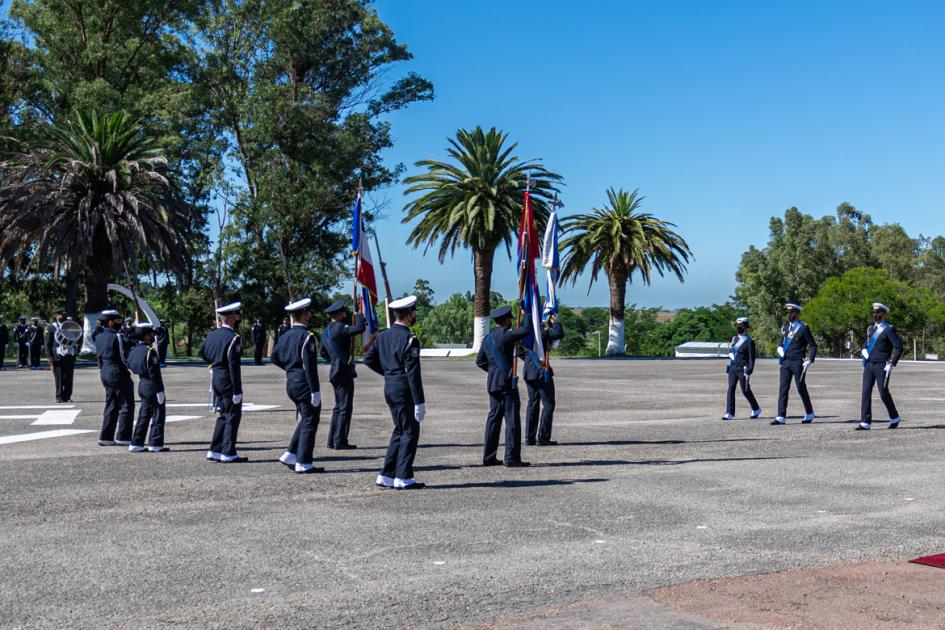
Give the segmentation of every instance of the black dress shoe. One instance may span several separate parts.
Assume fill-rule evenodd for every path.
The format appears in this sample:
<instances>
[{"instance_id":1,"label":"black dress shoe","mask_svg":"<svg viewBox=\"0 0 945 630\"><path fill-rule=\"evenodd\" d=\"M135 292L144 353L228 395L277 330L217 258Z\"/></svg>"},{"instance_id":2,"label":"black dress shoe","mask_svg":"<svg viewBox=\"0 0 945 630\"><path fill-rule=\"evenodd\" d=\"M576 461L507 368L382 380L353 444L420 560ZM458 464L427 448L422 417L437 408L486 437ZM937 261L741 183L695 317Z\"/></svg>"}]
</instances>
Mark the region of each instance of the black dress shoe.
<instances>
[{"instance_id":1,"label":"black dress shoe","mask_svg":"<svg viewBox=\"0 0 945 630\"><path fill-rule=\"evenodd\" d=\"M542 440L537 442L538 446L553 446L558 445L558 442L553 440Z\"/></svg>"},{"instance_id":2,"label":"black dress shoe","mask_svg":"<svg viewBox=\"0 0 945 630\"><path fill-rule=\"evenodd\" d=\"M421 482L415 482L415 483L401 487L395 486L395 490L410 490L421 489L425 487L425 483Z\"/></svg>"},{"instance_id":3,"label":"black dress shoe","mask_svg":"<svg viewBox=\"0 0 945 630\"><path fill-rule=\"evenodd\" d=\"M536 441L532 439L527 439L526 441L526 445L530 446L534 446L536 445Z\"/></svg>"},{"instance_id":4,"label":"black dress shoe","mask_svg":"<svg viewBox=\"0 0 945 630\"><path fill-rule=\"evenodd\" d=\"M335 447L335 450L352 450L357 449L357 446L352 444L342 444L344 445L339 445Z\"/></svg>"},{"instance_id":5,"label":"black dress shoe","mask_svg":"<svg viewBox=\"0 0 945 630\"><path fill-rule=\"evenodd\" d=\"M496 458L492 458L484 460L482 465L485 467L496 466L500 466L501 462Z\"/></svg>"},{"instance_id":6,"label":"black dress shoe","mask_svg":"<svg viewBox=\"0 0 945 630\"><path fill-rule=\"evenodd\" d=\"M316 467L303 471L295 471L296 474L307 474L324 473L325 469L321 467Z\"/></svg>"},{"instance_id":7,"label":"black dress shoe","mask_svg":"<svg viewBox=\"0 0 945 630\"><path fill-rule=\"evenodd\" d=\"M512 460L504 463L505 467L513 468L526 467L530 466L529 462L518 460Z\"/></svg>"},{"instance_id":8,"label":"black dress shoe","mask_svg":"<svg viewBox=\"0 0 945 630\"><path fill-rule=\"evenodd\" d=\"M223 459L217 460L221 463L226 463L224 464L233 463L245 463L249 461L248 457L240 456L235 457L237 458L231 459Z\"/></svg>"},{"instance_id":9,"label":"black dress shoe","mask_svg":"<svg viewBox=\"0 0 945 630\"><path fill-rule=\"evenodd\" d=\"M859 431L863 431L870 430L870 426L863 426L862 424L858 424L855 430Z\"/></svg>"}]
</instances>

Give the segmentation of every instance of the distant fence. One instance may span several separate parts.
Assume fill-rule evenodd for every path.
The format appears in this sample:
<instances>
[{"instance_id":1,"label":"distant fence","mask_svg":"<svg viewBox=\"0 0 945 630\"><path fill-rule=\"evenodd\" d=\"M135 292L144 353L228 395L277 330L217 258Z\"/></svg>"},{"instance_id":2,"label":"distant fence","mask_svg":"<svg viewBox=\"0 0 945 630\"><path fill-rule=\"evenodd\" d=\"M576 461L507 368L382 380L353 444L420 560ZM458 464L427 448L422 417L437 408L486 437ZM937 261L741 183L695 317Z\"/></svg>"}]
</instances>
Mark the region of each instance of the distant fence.
<instances>
[{"instance_id":1,"label":"distant fence","mask_svg":"<svg viewBox=\"0 0 945 630\"><path fill-rule=\"evenodd\" d=\"M728 356L729 346L728 342L687 342L680 345L675 348L675 358L720 358Z\"/></svg>"}]
</instances>

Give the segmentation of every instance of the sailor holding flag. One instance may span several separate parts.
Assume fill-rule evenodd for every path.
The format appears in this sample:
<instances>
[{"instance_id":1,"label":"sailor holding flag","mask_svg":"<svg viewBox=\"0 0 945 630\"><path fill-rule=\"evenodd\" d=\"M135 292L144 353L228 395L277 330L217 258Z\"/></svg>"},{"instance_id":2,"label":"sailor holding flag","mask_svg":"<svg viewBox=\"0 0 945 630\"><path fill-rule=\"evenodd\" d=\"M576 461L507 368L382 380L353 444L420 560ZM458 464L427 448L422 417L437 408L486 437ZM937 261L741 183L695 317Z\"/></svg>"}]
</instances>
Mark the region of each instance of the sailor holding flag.
<instances>
[{"instance_id":1,"label":"sailor holding flag","mask_svg":"<svg viewBox=\"0 0 945 630\"><path fill-rule=\"evenodd\" d=\"M756 354L755 342L747 333L750 324L748 317L738 317L735 322L737 333L730 342L729 365L725 368L728 375L727 403L726 412L722 417L723 420L735 420L735 394L736 386L740 385L743 394L751 406L751 418L757 418L761 415L762 411L750 387L750 377L754 369Z\"/></svg>"},{"instance_id":2,"label":"sailor holding flag","mask_svg":"<svg viewBox=\"0 0 945 630\"><path fill-rule=\"evenodd\" d=\"M889 382L893 368L897 365L903 351L903 346L894 329L886 320L890 308L879 302L873 304L874 324L867 329L867 345L861 352L864 369L862 385L861 406L861 421L855 430L870 430L872 421L872 388L876 385L890 418L888 429L896 429L901 420L889 389Z\"/></svg>"},{"instance_id":3,"label":"sailor holding flag","mask_svg":"<svg viewBox=\"0 0 945 630\"><path fill-rule=\"evenodd\" d=\"M548 221L542 248L542 266L547 272L547 297L543 310L543 328L541 334L541 345L544 350L544 356L540 357L523 346L518 354L524 361L523 375L528 395L525 423L526 445L550 446L558 444L551 439L556 397L555 392L554 373L550 363L550 351L559 344L564 337L564 330L558 319L558 306L556 290L560 267L558 247L559 224L557 217L557 208L560 204L556 198L551 204L553 209Z\"/></svg>"},{"instance_id":4,"label":"sailor holding flag","mask_svg":"<svg viewBox=\"0 0 945 630\"><path fill-rule=\"evenodd\" d=\"M793 378L805 409L804 423L810 423L816 418L805 382L808 366L815 361L817 346L808 326L799 319L802 309L801 305L794 303L785 304L788 315L788 322L781 328L782 340L777 349L780 372L778 407L777 416L770 424L782 425L786 424L789 389Z\"/></svg>"}]
</instances>

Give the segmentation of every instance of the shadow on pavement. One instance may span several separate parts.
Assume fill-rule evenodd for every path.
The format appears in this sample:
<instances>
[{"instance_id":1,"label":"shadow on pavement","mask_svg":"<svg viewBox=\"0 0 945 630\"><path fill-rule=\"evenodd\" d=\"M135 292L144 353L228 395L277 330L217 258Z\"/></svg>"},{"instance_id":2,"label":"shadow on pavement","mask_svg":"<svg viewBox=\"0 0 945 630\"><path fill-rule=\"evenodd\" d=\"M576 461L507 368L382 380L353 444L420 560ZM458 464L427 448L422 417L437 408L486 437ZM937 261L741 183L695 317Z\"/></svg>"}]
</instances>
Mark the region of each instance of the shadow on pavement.
<instances>
[{"instance_id":1,"label":"shadow on pavement","mask_svg":"<svg viewBox=\"0 0 945 630\"><path fill-rule=\"evenodd\" d=\"M491 482L479 482L448 484L427 485L426 489L444 490L449 489L492 488L521 488L570 485L580 483L597 483L609 481L609 479L599 478L592 479L560 480L507 480Z\"/></svg>"}]
</instances>

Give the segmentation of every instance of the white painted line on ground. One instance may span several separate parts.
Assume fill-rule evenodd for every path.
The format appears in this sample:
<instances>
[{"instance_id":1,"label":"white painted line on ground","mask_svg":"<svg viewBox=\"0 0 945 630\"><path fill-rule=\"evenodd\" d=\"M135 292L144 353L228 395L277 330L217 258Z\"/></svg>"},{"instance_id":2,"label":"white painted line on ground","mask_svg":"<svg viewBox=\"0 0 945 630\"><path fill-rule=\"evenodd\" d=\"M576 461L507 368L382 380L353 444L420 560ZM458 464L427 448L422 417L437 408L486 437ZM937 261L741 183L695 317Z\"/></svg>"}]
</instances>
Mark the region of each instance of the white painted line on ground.
<instances>
[{"instance_id":1,"label":"white painted line on ground","mask_svg":"<svg viewBox=\"0 0 945 630\"><path fill-rule=\"evenodd\" d=\"M433 561L433 564L439 566L445 565L445 561Z\"/></svg>"},{"instance_id":2,"label":"white painted line on ground","mask_svg":"<svg viewBox=\"0 0 945 630\"><path fill-rule=\"evenodd\" d=\"M0 445L51 438L72 436L87 433L94 433L95 430L60 429L26 434L0 437Z\"/></svg>"},{"instance_id":3,"label":"white painted line on ground","mask_svg":"<svg viewBox=\"0 0 945 630\"><path fill-rule=\"evenodd\" d=\"M11 419L15 420L32 419L39 417L38 414L32 414L28 415L0 415L0 419Z\"/></svg>"},{"instance_id":4,"label":"white painted line on ground","mask_svg":"<svg viewBox=\"0 0 945 630\"><path fill-rule=\"evenodd\" d=\"M174 422L184 421L196 419L202 419L206 417L202 416L177 415L170 415L165 417L165 421L169 423Z\"/></svg>"},{"instance_id":5,"label":"white painted line on ground","mask_svg":"<svg viewBox=\"0 0 945 630\"><path fill-rule=\"evenodd\" d=\"M69 425L73 424L76 418L82 411L78 409L58 409L46 411L31 424L35 426L50 425Z\"/></svg>"},{"instance_id":6,"label":"white painted line on ground","mask_svg":"<svg viewBox=\"0 0 945 630\"><path fill-rule=\"evenodd\" d=\"M700 525L695 528L702 530L708 529L707 528L707 526L703 525Z\"/></svg>"},{"instance_id":7,"label":"white painted line on ground","mask_svg":"<svg viewBox=\"0 0 945 630\"><path fill-rule=\"evenodd\" d=\"M251 403L244 403L242 407L243 412L265 411L266 410L281 408L281 405L271 405ZM211 411L209 405L206 403L166 403L166 407L171 408L206 408L209 414Z\"/></svg>"},{"instance_id":8,"label":"white painted line on ground","mask_svg":"<svg viewBox=\"0 0 945 630\"><path fill-rule=\"evenodd\" d=\"M0 410L9 410L32 409L70 409L74 408L74 405L64 405L60 404L58 405L24 405L20 406L14 405L4 406L0 406Z\"/></svg>"},{"instance_id":9,"label":"white painted line on ground","mask_svg":"<svg viewBox=\"0 0 945 630\"><path fill-rule=\"evenodd\" d=\"M261 588L253 588L252 590L251 588L251 593L264 593L265 591L265 589Z\"/></svg>"}]
</instances>

